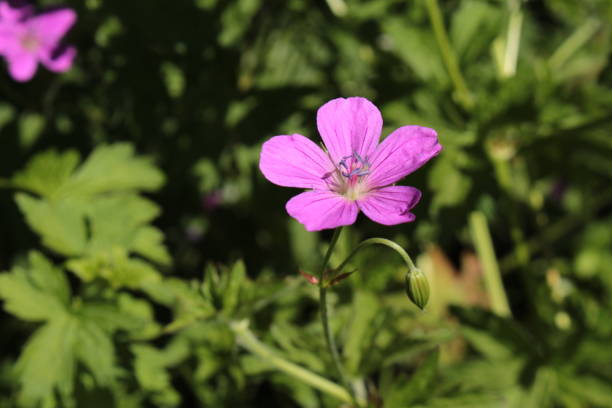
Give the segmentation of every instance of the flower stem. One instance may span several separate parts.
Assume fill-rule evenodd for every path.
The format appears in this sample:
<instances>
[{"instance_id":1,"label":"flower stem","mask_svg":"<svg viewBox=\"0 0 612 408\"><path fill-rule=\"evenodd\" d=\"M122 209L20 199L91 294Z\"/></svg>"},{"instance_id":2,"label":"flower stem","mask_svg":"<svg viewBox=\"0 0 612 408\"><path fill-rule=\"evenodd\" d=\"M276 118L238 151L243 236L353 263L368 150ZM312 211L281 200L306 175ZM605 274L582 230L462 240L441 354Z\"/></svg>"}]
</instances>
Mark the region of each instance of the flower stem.
<instances>
[{"instance_id":1,"label":"flower stem","mask_svg":"<svg viewBox=\"0 0 612 408\"><path fill-rule=\"evenodd\" d=\"M511 316L511 312L503 285L499 268L485 216L480 212L472 212L469 222L472 236L480 259L483 265L484 279L486 288L488 293L491 298L491 305L494 313L500 316L505 317Z\"/></svg>"},{"instance_id":2,"label":"flower stem","mask_svg":"<svg viewBox=\"0 0 612 408\"><path fill-rule=\"evenodd\" d=\"M559 69L585 44L590 40L593 35L595 35L601 26L601 22L595 18L589 18L557 48L549 60L549 64L551 69L555 70Z\"/></svg>"},{"instance_id":3,"label":"flower stem","mask_svg":"<svg viewBox=\"0 0 612 408\"><path fill-rule=\"evenodd\" d=\"M383 245L388 247L394 250L401 256L408 267L410 273L417 268L414 263L408 254L401 246L394 242L390 240L383 238L370 238L363 241L351 251L351 252L338 268L335 269L336 274L339 274L348 263L358 251L364 247L371 245Z\"/></svg>"},{"instance_id":4,"label":"flower stem","mask_svg":"<svg viewBox=\"0 0 612 408\"><path fill-rule=\"evenodd\" d=\"M521 33L523 17L522 13L520 10L520 4L518 1L517 4L511 11L506 38L503 65L501 75L506 78L514 76L516 73L517 63L520 45Z\"/></svg>"},{"instance_id":5,"label":"flower stem","mask_svg":"<svg viewBox=\"0 0 612 408\"><path fill-rule=\"evenodd\" d=\"M344 388L325 378L291 362L284 359L278 355L270 348L258 340L248 327L247 321L229 323L230 327L236 335L237 340L240 345L252 353L256 355L279 370L301 381L346 403L353 403L354 401L350 393Z\"/></svg>"},{"instance_id":6,"label":"flower stem","mask_svg":"<svg viewBox=\"0 0 612 408\"><path fill-rule=\"evenodd\" d=\"M327 306L327 288L325 285L327 264L336 245L343 227L339 227L334 232L330 244L324 257L319 278L319 301L322 324L327 346L340 377L342 383L351 393L351 401L356 404L356 401L342 365L333 334L331 332L329 322L329 312Z\"/></svg>"},{"instance_id":7,"label":"flower stem","mask_svg":"<svg viewBox=\"0 0 612 408\"><path fill-rule=\"evenodd\" d=\"M468 88L459 68L456 56L451 46L444 24L441 11L437 0L425 0L425 4L428 12L429 17L442 58L455 89L456 97L459 102L467 109L471 109L474 105L474 101L471 93Z\"/></svg>"}]
</instances>

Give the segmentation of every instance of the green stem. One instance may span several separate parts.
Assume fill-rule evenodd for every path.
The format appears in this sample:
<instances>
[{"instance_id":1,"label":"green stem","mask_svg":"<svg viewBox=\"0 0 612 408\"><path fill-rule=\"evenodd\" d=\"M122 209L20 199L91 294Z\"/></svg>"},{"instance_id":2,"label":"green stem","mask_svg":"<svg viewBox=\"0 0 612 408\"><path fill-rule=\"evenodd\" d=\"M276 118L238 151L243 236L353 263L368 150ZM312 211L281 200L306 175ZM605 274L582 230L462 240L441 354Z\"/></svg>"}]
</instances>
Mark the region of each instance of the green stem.
<instances>
[{"instance_id":1,"label":"green stem","mask_svg":"<svg viewBox=\"0 0 612 408\"><path fill-rule=\"evenodd\" d=\"M502 69L502 77L511 77L515 75L520 45L521 32L523 15L518 4L511 12L506 37L504 59Z\"/></svg>"},{"instance_id":2,"label":"green stem","mask_svg":"<svg viewBox=\"0 0 612 408\"><path fill-rule=\"evenodd\" d=\"M515 198L514 185L512 179L512 171L509 160L492 157L495 168L495 172L499 183L508 195L510 208L509 213L510 225L510 235L515 246L515 251L516 259L520 261L522 266L528 265L530 258L530 254L529 249L525 243L525 238L521 227L519 209Z\"/></svg>"},{"instance_id":3,"label":"green stem","mask_svg":"<svg viewBox=\"0 0 612 408\"><path fill-rule=\"evenodd\" d=\"M357 253L361 248L371 245L383 245L388 247L394 250L401 256L408 267L410 272L417 268L416 267L412 260L405 250L401 246L394 242L384 238L371 238L363 241L357 246L351 252L338 268L335 269L335 274L338 275L343 269Z\"/></svg>"},{"instance_id":4,"label":"green stem","mask_svg":"<svg viewBox=\"0 0 612 408\"><path fill-rule=\"evenodd\" d=\"M547 246L553 244L569 233L573 230L586 226L591 218L602 209L612 204L612 189L608 189L600 192L595 202L590 210L576 215L566 217L544 229L541 233L527 241L525 245L530 253L535 253L541 251ZM506 271L516 268L521 264L521 260L515 252L508 255L501 259L500 263L503 270Z\"/></svg>"},{"instance_id":5,"label":"green stem","mask_svg":"<svg viewBox=\"0 0 612 408\"><path fill-rule=\"evenodd\" d=\"M343 227L339 227L334 232L328 249L324 257L319 278L319 301L322 324L327 346L340 377L342 383L348 390L352 390L346 376L333 335L330 329L329 320L329 313L327 305L327 287L325 286L327 266L332 253L336 245ZM352 402L356 403L353 393L351 393Z\"/></svg>"},{"instance_id":6,"label":"green stem","mask_svg":"<svg viewBox=\"0 0 612 408\"><path fill-rule=\"evenodd\" d=\"M328 6L332 12L332 13L338 17L344 17L346 14L348 10L347 6L344 0L326 0Z\"/></svg>"},{"instance_id":7,"label":"green stem","mask_svg":"<svg viewBox=\"0 0 612 408\"><path fill-rule=\"evenodd\" d=\"M328 248L324 257L321 268L320 275L320 279L319 283L322 287L325 276L324 275L332 253L336 245L343 227L338 227L334 232Z\"/></svg>"},{"instance_id":8,"label":"green stem","mask_svg":"<svg viewBox=\"0 0 612 408\"><path fill-rule=\"evenodd\" d=\"M451 46L443 21L442 14L439 7L438 0L425 0L425 3L439 49L443 60L455 89L457 100L467 109L471 109L474 104L472 96L460 71L456 56Z\"/></svg>"},{"instance_id":9,"label":"green stem","mask_svg":"<svg viewBox=\"0 0 612 408\"><path fill-rule=\"evenodd\" d=\"M491 305L494 312L502 317L511 316L511 312L503 285L500 272L487 223L485 216L480 212L473 212L470 216L469 220L472 237L475 244L478 255L482 263L483 267L485 285L491 299Z\"/></svg>"},{"instance_id":10,"label":"green stem","mask_svg":"<svg viewBox=\"0 0 612 408\"><path fill-rule=\"evenodd\" d=\"M549 59L549 64L552 69L558 69L562 67L576 51L580 49L583 45L587 43L592 36L597 32L601 25L600 21L594 18L590 18L565 40L557 49Z\"/></svg>"},{"instance_id":11,"label":"green stem","mask_svg":"<svg viewBox=\"0 0 612 408\"><path fill-rule=\"evenodd\" d=\"M278 355L270 348L258 340L255 335L251 332L246 321L230 323L230 327L236 335L238 343L247 350L256 355L279 370L301 381L346 403L353 403L354 400L351 394L344 388L327 379L304 368L284 359Z\"/></svg>"}]
</instances>

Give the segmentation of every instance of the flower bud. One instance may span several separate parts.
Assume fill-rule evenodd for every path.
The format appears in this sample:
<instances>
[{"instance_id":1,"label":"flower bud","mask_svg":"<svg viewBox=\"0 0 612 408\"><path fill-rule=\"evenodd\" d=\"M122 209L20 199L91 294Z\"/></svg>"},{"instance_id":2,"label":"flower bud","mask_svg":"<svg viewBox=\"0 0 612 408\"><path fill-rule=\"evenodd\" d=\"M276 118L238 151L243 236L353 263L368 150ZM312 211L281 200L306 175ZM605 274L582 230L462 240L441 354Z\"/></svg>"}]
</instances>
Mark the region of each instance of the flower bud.
<instances>
[{"instance_id":1,"label":"flower bud","mask_svg":"<svg viewBox=\"0 0 612 408\"><path fill-rule=\"evenodd\" d=\"M416 306L423 310L429 300L430 290L427 278L423 272L417 268L415 268L409 272L406 277L406 291L409 298Z\"/></svg>"}]
</instances>

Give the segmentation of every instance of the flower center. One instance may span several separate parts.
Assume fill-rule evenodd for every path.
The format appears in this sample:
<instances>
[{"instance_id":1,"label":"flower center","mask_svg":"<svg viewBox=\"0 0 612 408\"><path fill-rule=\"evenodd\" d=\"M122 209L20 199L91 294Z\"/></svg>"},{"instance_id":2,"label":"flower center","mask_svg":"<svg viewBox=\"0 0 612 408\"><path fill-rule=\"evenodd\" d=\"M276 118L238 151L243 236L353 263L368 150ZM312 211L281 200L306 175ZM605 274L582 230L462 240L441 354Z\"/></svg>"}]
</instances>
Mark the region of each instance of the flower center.
<instances>
[{"instance_id":1,"label":"flower center","mask_svg":"<svg viewBox=\"0 0 612 408\"><path fill-rule=\"evenodd\" d=\"M23 35L20 40L21 46L26 50L32 52L34 52L40 47L41 43L40 39L31 31L26 31Z\"/></svg>"},{"instance_id":2,"label":"flower center","mask_svg":"<svg viewBox=\"0 0 612 408\"><path fill-rule=\"evenodd\" d=\"M323 176L331 190L346 197L348 199L353 201L358 200L370 190L365 182L366 177L369 173L370 164L367 158L363 158L355 151L352 155L343 157L335 166L335 170Z\"/></svg>"}]
</instances>

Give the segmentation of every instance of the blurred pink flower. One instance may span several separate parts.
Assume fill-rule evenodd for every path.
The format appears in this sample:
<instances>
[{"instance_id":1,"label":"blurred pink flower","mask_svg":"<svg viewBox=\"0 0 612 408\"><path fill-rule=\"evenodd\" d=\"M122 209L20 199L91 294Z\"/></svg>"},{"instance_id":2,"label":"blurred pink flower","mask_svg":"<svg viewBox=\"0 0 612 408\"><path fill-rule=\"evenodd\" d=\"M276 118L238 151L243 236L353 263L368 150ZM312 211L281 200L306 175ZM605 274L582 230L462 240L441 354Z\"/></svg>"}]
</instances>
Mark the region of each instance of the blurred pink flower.
<instances>
[{"instance_id":1,"label":"blurred pink flower","mask_svg":"<svg viewBox=\"0 0 612 408\"><path fill-rule=\"evenodd\" d=\"M379 144L382 127L382 117L378 109L367 99L360 97L340 98L329 101L317 111L317 127L327 150L323 150L309 139L299 134L275 136L263 144L259 165L262 172L269 181L281 186L310 189L289 200L286 206L287 212L301 223L310 231L315 231L353 224L360 210L373 221L386 225L392 225L414 221L415 217L410 211L420 200L421 192L413 187L391 185L420 167L441 150L436 133L433 129L417 126L404 126L394 131Z\"/></svg>"},{"instance_id":2,"label":"blurred pink flower","mask_svg":"<svg viewBox=\"0 0 612 408\"><path fill-rule=\"evenodd\" d=\"M209 212L213 212L216 209L223 204L223 194L222 190L214 190L207 193L202 197L202 205L204 209Z\"/></svg>"},{"instance_id":3,"label":"blurred pink flower","mask_svg":"<svg viewBox=\"0 0 612 408\"><path fill-rule=\"evenodd\" d=\"M70 9L58 9L34 15L31 6L14 7L7 1L1 1L0 6L0 53L7 61L10 75L16 80L22 82L30 80L35 74L39 62L51 71L58 72L66 72L71 66L77 50L73 47L62 47L60 41L76 20L76 13Z\"/></svg>"}]
</instances>

